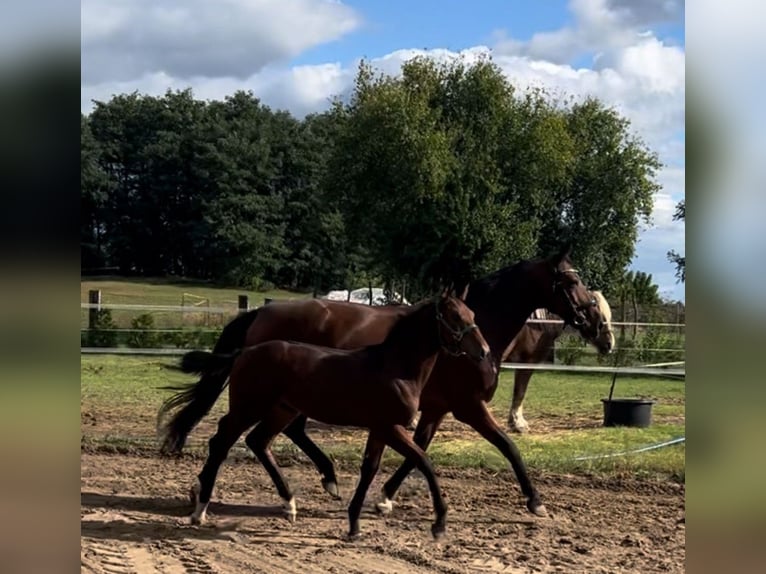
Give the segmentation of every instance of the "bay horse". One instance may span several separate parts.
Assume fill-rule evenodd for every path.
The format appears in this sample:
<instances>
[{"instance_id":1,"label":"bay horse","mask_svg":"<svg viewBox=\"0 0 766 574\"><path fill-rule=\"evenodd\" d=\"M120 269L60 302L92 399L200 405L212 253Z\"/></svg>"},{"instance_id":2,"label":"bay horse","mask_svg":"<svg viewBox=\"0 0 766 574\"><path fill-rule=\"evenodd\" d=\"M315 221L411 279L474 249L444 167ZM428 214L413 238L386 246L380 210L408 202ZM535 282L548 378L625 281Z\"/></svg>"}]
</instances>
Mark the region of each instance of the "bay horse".
<instances>
[{"instance_id":1,"label":"bay horse","mask_svg":"<svg viewBox=\"0 0 766 574\"><path fill-rule=\"evenodd\" d=\"M180 361L183 372L202 372L224 368L229 370L229 411L219 420L217 433L210 439L208 457L198 479L195 510L191 518L193 523L203 523L218 470L233 445L243 432L256 425L246 438L246 444L252 449L275 483L293 521L296 513L294 497L270 450L272 440L301 414L331 425L363 427L369 430L358 486L349 506L349 537L359 535L359 518L366 493L378 469L384 449L389 446L406 458L424 474L429 484L436 518L431 532L436 539L444 533L446 524L446 507L430 460L412 440L405 428L417 412L420 395L442 348L455 355L465 354L477 362L483 362L491 350L474 321L474 313L458 298L444 294L440 298L419 303L395 321L382 343L353 350L342 350L303 343L272 340L229 354L217 354L200 351L189 353ZM208 393L199 381L182 391L192 398L196 392Z\"/></svg>"},{"instance_id":2,"label":"bay horse","mask_svg":"<svg viewBox=\"0 0 766 574\"><path fill-rule=\"evenodd\" d=\"M503 362L536 364L547 360L551 357L554 343L567 329L567 325L560 323L543 323L527 322L504 353ZM523 402L534 370L520 368L514 370L514 386L508 421L509 430L521 433L529 432L529 425L523 414ZM604 323L599 342L606 347L607 353L611 353L616 343L611 323L611 309L606 299L600 291L591 291L603 318ZM560 320L560 318L544 309L537 309L529 318L533 320Z\"/></svg>"},{"instance_id":3,"label":"bay horse","mask_svg":"<svg viewBox=\"0 0 766 574\"><path fill-rule=\"evenodd\" d=\"M497 448L509 461L517 477L529 512L546 517L547 512L528 474L518 449L486 407L497 389L499 366L503 354L535 308L546 308L577 329L585 339L593 342L602 353L608 351L602 335L603 321L593 297L583 284L570 259L568 246L550 257L521 261L468 284L465 290L465 303L475 313L476 321L490 347L492 359L477 365L462 358L441 354L420 397L420 416L412 440L425 451L447 413L452 412L456 419L470 426ZM342 349L351 349L382 342L397 320L408 313L409 307L400 305L374 307L345 302L311 299L299 301L276 302L239 315L224 328L212 351L222 353L273 339L293 340ZM194 397L174 396L164 402L158 414L158 427L162 438L161 451L166 454L178 453L182 450L189 432L211 409L229 373L227 368L203 371ZM283 433L310 458L320 473L323 487L330 495L339 498L334 464L306 434L306 416L300 416ZM390 511L395 493L415 466L406 459L383 487L384 500L376 507L382 512Z\"/></svg>"}]
</instances>

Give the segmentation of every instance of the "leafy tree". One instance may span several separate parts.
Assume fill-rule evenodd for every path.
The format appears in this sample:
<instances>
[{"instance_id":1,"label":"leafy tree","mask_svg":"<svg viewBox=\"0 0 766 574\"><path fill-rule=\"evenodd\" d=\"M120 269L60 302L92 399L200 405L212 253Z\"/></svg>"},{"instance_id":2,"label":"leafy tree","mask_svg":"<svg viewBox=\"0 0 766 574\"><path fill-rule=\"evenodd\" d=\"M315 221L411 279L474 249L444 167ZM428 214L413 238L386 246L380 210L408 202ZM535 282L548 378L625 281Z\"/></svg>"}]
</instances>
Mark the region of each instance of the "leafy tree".
<instances>
[{"instance_id":1,"label":"leafy tree","mask_svg":"<svg viewBox=\"0 0 766 574\"><path fill-rule=\"evenodd\" d=\"M551 189L554 198L554 207L543 216L543 228L540 235L540 245L550 251L550 241L570 240L574 246L573 256L584 272L584 278L590 286L607 291L620 284L622 272L633 258L640 224L650 221L654 193L660 188L654 178L660 164L656 154L649 150L640 139L631 134L629 121L597 100L590 99L582 103L576 104L566 111L568 130L573 141L572 156L565 185Z\"/></svg>"},{"instance_id":2,"label":"leafy tree","mask_svg":"<svg viewBox=\"0 0 766 574\"><path fill-rule=\"evenodd\" d=\"M108 254L106 250L106 230L104 222L104 213L113 185L101 164L101 150L98 142L93 136L90 126L88 117L81 115L81 206L80 210L81 230L80 236L81 248L81 264L83 268L92 268L103 267L107 260Z\"/></svg>"},{"instance_id":3,"label":"leafy tree","mask_svg":"<svg viewBox=\"0 0 766 574\"><path fill-rule=\"evenodd\" d=\"M374 74L368 64L361 64L353 97L345 110L346 123L331 161L333 177L331 184L345 214L348 232L355 240L371 246L377 271L385 278L411 278L415 291L426 291L444 283L464 281L505 264L509 258L534 251L534 234L523 218L518 196L507 192L499 160L504 150L499 143L512 117L512 90L499 69L487 60L469 68L461 63L441 65L422 58L405 63L401 79Z\"/></svg>"},{"instance_id":4,"label":"leafy tree","mask_svg":"<svg viewBox=\"0 0 766 574\"><path fill-rule=\"evenodd\" d=\"M676 266L676 277L678 281L685 283L685 257L679 254L674 250L672 250L667 253L668 260ZM674 221L685 221L685 199L679 202L676 206L676 210L673 217Z\"/></svg>"}]
</instances>

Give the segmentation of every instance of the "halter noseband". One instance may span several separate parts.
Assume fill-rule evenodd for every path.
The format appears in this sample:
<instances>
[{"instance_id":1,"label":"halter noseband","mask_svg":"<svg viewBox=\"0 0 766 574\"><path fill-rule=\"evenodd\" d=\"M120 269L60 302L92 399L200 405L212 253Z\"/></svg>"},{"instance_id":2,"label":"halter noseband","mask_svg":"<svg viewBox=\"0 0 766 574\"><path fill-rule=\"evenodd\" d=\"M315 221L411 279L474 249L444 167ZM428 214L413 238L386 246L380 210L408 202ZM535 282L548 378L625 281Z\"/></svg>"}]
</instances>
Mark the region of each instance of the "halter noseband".
<instances>
[{"instance_id":1,"label":"halter noseband","mask_svg":"<svg viewBox=\"0 0 766 574\"><path fill-rule=\"evenodd\" d=\"M439 309L439 300L436 303L436 317L438 321L450 334L452 338L452 342L455 346L456 351L443 341L441 331L437 326L439 336L439 340L443 350L453 356L460 356L466 354L464 351L459 350L459 345L465 335L471 331L479 328L476 324L472 323L460 329L455 329L447 322Z\"/></svg>"},{"instance_id":2,"label":"halter noseband","mask_svg":"<svg viewBox=\"0 0 766 574\"><path fill-rule=\"evenodd\" d=\"M573 312L572 325L578 328L582 327L585 323L584 311L598 304L597 300L592 295L590 301L584 304L578 305L574 303L568 290L561 288L562 291ZM567 273L573 273L579 277L579 273L577 269L571 268L570 269L560 270L556 269L555 272L556 278L553 285L554 292L563 286L558 276Z\"/></svg>"}]
</instances>

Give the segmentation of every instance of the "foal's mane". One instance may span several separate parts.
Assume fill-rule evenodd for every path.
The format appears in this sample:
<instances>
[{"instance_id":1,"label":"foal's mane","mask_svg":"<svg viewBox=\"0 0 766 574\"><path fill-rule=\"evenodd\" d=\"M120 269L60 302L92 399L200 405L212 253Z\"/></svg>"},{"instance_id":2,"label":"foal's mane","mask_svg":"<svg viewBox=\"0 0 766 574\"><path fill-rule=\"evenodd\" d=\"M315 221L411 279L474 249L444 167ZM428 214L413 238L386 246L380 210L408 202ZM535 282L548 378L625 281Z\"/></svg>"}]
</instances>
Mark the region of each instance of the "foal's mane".
<instances>
[{"instance_id":1,"label":"foal's mane","mask_svg":"<svg viewBox=\"0 0 766 574\"><path fill-rule=\"evenodd\" d=\"M402 315L395 321L394 325L382 342L374 347L382 348L389 346L394 341L404 338L406 339L406 335L415 336L412 330L413 325L417 324L422 314L435 304L433 300L426 299L408 307L409 312Z\"/></svg>"}]
</instances>

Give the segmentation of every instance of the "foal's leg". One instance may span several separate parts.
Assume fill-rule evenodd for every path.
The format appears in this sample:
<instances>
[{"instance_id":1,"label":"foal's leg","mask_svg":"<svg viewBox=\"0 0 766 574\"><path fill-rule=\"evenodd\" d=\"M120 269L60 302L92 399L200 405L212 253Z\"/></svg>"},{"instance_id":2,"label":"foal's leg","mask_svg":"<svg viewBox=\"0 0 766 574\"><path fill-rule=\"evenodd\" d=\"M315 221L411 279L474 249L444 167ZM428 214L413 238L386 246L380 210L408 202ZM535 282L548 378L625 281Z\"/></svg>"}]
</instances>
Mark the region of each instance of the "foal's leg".
<instances>
[{"instance_id":1,"label":"foal's leg","mask_svg":"<svg viewBox=\"0 0 766 574\"><path fill-rule=\"evenodd\" d=\"M393 500L398 490L406 478L415 467L415 461L405 458L401 465L383 486L383 490L384 500L376 505L376 509L383 514L387 514L391 512L393 508ZM442 411L424 410L421 415L412 440L424 451L428 448L446 413Z\"/></svg>"},{"instance_id":2,"label":"foal's leg","mask_svg":"<svg viewBox=\"0 0 766 574\"><path fill-rule=\"evenodd\" d=\"M207 508L209 504L214 484L219 468L226 458L230 449L242 433L249 425L229 412L219 420L217 433L209 441L209 454L201 472L198 476L198 482L191 491L195 499L196 506L191 518L192 524L201 524L205 521Z\"/></svg>"},{"instance_id":3,"label":"foal's leg","mask_svg":"<svg viewBox=\"0 0 766 574\"><path fill-rule=\"evenodd\" d=\"M519 481L522 492L527 498L527 508L533 513L539 516L547 516L547 512L541 501L538 493L532 484L518 448L514 443L500 427L488 410L485 402L479 400L461 405L459 409L453 411L455 418L471 426L498 449L510 462Z\"/></svg>"},{"instance_id":4,"label":"foal's leg","mask_svg":"<svg viewBox=\"0 0 766 574\"><path fill-rule=\"evenodd\" d=\"M437 539L444 534L446 527L446 515L447 509L431 462L422 449L412 441L403 426L397 425L384 435L387 444L407 459L413 461L415 465L424 475L429 485L436 517L431 529L433 537Z\"/></svg>"},{"instance_id":5,"label":"foal's leg","mask_svg":"<svg viewBox=\"0 0 766 574\"><path fill-rule=\"evenodd\" d=\"M307 418L305 415L301 415L282 432L312 460L322 476L321 482L324 489L335 499L340 499L334 465L327 455L316 445L306 433L305 429Z\"/></svg>"},{"instance_id":6,"label":"foal's leg","mask_svg":"<svg viewBox=\"0 0 766 574\"><path fill-rule=\"evenodd\" d=\"M287 427L299 414L295 411L280 407L276 407L273 411L267 414L255 428L246 437L245 442L259 460L271 478L280 496L284 500L283 509L287 518L291 522L295 522L297 511L294 496L279 468L270 449L270 445L275 437Z\"/></svg>"},{"instance_id":7,"label":"foal's leg","mask_svg":"<svg viewBox=\"0 0 766 574\"><path fill-rule=\"evenodd\" d=\"M529 430L529 426L523 415L523 403L525 396L533 371L528 369L520 369L515 371L514 376L514 385L513 396L509 414L508 425L511 430L521 433L525 433Z\"/></svg>"},{"instance_id":8,"label":"foal's leg","mask_svg":"<svg viewBox=\"0 0 766 574\"><path fill-rule=\"evenodd\" d=\"M349 515L349 537L353 538L358 536L360 532L359 523L359 518L365 497L371 483L379 468L382 455L385 448L385 443L371 430L368 437L363 460L360 471L360 478L355 492L349 505L348 511Z\"/></svg>"}]
</instances>

